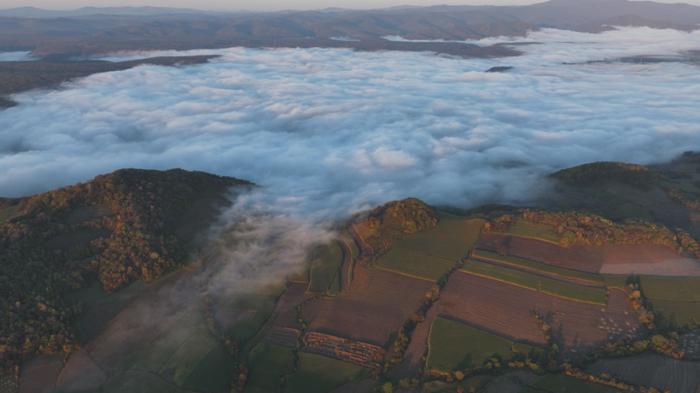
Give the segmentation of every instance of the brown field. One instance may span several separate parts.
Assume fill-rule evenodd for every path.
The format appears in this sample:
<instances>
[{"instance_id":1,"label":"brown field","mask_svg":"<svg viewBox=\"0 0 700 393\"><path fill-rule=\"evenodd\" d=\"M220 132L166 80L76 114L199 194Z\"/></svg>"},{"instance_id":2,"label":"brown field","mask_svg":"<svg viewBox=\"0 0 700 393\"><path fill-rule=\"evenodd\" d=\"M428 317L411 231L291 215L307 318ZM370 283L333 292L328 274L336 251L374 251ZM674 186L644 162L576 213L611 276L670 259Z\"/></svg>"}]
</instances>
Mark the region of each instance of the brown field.
<instances>
[{"instance_id":1,"label":"brown field","mask_svg":"<svg viewBox=\"0 0 700 393\"><path fill-rule=\"evenodd\" d=\"M304 319L309 322L310 330L317 331L367 342L383 346L388 342L390 335L398 330L409 316L418 309L425 296L432 286L430 282L376 269L368 269L358 263L352 286L349 291L344 291L334 298L321 298L308 301L303 307Z\"/></svg>"},{"instance_id":2,"label":"brown field","mask_svg":"<svg viewBox=\"0 0 700 393\"><path fill-rule=\"evenodd\" d=\"M539 292L513 286L461 272L457 272L452 276L436 306L439 312L476 325L484 329L514 339L522 340L536 344L545 344L544 336L531 312L546 313L553 313L553 327L558 331L567 347L586 346L604 341L609 338L635 334L638 327L637 316L631 308L624 292L620 290L611 290L607 307L555 298Z\"/></svg>"},{"instance_id":3,"label":"brown field","mask_svg":"<svg viewBox=\"0 0 700 393\"><path fill-rule=\"evenodd\" d=\"M674 250L667 246L659 245L607 245L602 247L603 266L600 273L617 274L629 274L675 276L700 276L700 261L680 255Z\"/></svg>"},{"instance_id":4,"label":"brown field","mask_svg":"<svg viewBox=\"0 0 700 393\"><path fill-rule=\"evenodd\" d=\"M495 252L505 252L510 255L542 262L566 268L595 273L599 272L602 266L602 250L596 247L584 246L561 247L552 243L532 239L489 233L482 235L476 247Z\"/></svg>"}]
</instances>

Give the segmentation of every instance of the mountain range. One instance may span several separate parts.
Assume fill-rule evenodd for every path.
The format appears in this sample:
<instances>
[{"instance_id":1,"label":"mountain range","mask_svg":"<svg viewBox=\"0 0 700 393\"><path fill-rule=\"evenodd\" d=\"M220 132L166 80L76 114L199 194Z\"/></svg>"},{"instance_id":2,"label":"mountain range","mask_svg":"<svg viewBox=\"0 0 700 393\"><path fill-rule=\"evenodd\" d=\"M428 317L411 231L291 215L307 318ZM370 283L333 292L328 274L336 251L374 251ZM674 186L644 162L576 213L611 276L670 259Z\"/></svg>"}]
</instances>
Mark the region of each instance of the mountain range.
<instances>
[{"instance_id":1,"label":"mountain range","mask_svg":"<svg viewBox=\"0 0 700 393\"><path fill-rule=\"evenodd\" d=\"M411 40L472 40L495 36L523 36L529 31L545 28L554 28L588 32L599 32L615 26L648 26L656 28L671 28L689 31L700 26L700 7L686 4L669 4L623 0L553 0L526 6L457 6L401 7L373 10L328 9L324 10L235 13L211 12L186 9L147 7L84 8L73 11L50 11L32 8L0 10L0 50L31 50L40 55L101 53L120 50L216 48L233 46L268 47L339 47L338 36L376 47L386 45L385 36L399 36ZM345 42L342 46L353 47L351 43Z\"/></svg>"}]
</instances>

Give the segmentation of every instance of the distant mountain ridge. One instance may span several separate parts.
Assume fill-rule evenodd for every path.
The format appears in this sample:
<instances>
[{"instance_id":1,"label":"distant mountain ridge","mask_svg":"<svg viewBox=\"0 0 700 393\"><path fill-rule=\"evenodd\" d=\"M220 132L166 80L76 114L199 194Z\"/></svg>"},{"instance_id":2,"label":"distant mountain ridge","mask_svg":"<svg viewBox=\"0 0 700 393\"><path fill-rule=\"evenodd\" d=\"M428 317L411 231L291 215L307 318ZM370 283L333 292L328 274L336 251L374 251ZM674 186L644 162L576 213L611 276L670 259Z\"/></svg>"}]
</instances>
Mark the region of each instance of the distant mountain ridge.
<instances>
[{"instance_id":1,"label":"distant mountain ridge","mask_svg":"<svg viewBox=\"0 0 700 393\"><path fill-rule=\"evenodd\" d=\"M129 50L221 48L234 46L255 47L336 47L340 44L332 37L347 37L362 43L343 46L359 49L387 49L386 36L400 36L410 40L472 40L496 36L524 36L530 31L546 28L554 28L585 32L600 32L615 26L644 26L692 31L700 28L700 7L687 4L666 4L643 1L617 0L552 0L546 2L523 6L454 6L400 7L372 10L353 10L333 8L321 10L235 13L211 12L188 9L148 7L85 8L72 11L49 11L31 8L23 8L0 11L0 50L30 50L40 56L61 54L82 55Z\"/></svg>"},{"instance_id":2,"label":"distant mountain ridge","mask_svg":"<svg viewBox=\"0 0 700 393\"><path fill-rule=\"evenodd\" d=\"M196 9L161 7L141 6L143 7L83 7L71 10L53 10L34 7L20 7L8 9L0 9L0 16L6 17L29 18L50 18L107 15L138 16L143 16L185 14L205 14L216 13L213 11L209 11Z\"/></svg>"}]
</instances>

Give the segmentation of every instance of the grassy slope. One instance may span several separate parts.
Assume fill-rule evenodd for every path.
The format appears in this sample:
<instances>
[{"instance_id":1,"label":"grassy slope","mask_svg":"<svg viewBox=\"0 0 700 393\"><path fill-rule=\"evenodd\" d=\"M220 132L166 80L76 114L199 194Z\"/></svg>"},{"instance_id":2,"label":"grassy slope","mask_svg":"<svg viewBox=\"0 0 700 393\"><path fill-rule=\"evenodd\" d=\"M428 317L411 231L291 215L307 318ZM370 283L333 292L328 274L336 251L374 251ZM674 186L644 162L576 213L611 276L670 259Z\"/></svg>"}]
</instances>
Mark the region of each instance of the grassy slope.
<instances>
[{"instance_id":1,"label":"grassy slope","mask_svg":"<svg viewBox=\"0 0 700 393\"><path fill-rule=\"evenodd\" d=\"M391 249L377 260L377 265L382 268L417 277L435 281L454 266L457 261L466 256L477 240L484 222L479 219L466 219L462 217L441 213L439 223L435 228L413 234L396 241Z\"/></svg>"},{"instance_id":2,"label":"grassy slope","mask_svg":"<svg viewBox=\"0 0 700 393\"><path fill-rule=\"evenodd\" d=\"M495 354L507 359L513 356L515 350L527 353L534 347L519 342L516 347L513 341L491 333L445 318L437 317L431 328L429 352L426 364L429 368L448 371L481 366L486 359Z\"/></svg>"},{"instance_id":3,"label":"grassy slope","mask_svg":"<svg viewBox=\"0 0 700 393\"><path fill-rule=\"evenodd\" d=\"M310 266L309 275L309 292L333 295L337 294L341 288L341 275L340 271L343 259L343 253L341 248L335 241L327 245L324 245L318 248Z\"/></svg>"},{"instance_id":4,"label":"grassy slope","mask_svg":"<svg viewBox=\"0 0 700 393\"><path fill-rule=\"evenodd\" d=\"M531 273L508 268L470 259L464 266L462 270L466 272L493 279L513 284L518 286L540 291L552 295L572 300L605 305L607 302L607 293L605 288L593 287L589 287L556 280Z\"/></svg>"}]
</instances>

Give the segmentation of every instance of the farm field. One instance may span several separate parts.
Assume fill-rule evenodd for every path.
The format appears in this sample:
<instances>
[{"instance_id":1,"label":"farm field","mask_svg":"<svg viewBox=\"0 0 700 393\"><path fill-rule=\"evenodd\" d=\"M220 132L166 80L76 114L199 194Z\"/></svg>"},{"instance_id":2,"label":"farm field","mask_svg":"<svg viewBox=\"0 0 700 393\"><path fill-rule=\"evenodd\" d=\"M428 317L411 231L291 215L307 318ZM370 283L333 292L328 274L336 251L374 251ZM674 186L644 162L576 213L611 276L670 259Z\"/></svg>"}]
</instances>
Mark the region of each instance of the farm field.
<instances>
[{"instance_id":1,"label":"farm field","mask_svg":"<svg viewBox=\"0 0 700 393\"><path fill-rule=\"evenodd\" d=\"M654 387L658 389L669 389L674 393L696 393L700 385L700 363L678 360L658 355L648 354L624 358L602 359L590 366L587 371L596 374L606 372L618 378L631 383Z\"/></svg>"},{"instance_id":2,"label":"farm field","mask_svg":"<svg viewBox=\"0 0 700 393\"><path fill-rule=\"evenodd\" d=\"M471 256L476 259L483 260L489 262L494 262L538 273L551 275L558 278L564 279L568 279L584 283L591 284L604 285L604 281L600 275L592 273L563 268L558 266L513 256L505 256L491 251L476 249Z\"/></svg>"},{"instance_id":3,"label":"farm field","mask_svg":"<svg viewBox=\"0 0 700 393\"><path fill-rule=\"evenodd\" d=\"M445 213L439 213L439 224L434 228L406 236L394 242L391 249L376 260L376 266L381 268L419 278L435 281L454 267L455 263L467 255L470 250L477 241L484 223L482 219L470 219Z\"/></svg>"},{"instance_id":4,"label":"farm field","mask_svg":"<svg viewBox=\"0 0 700 393\"><path fill-rule=\"evenodd\" d=\"M587 346L617 337L633 337L639 325L636 314L631 308L625 292L618 289L610 290L607 305L590 304L553 297L546 294L480 277L460 271L454 274L441 294L441 298L436 305L440 313L458 320L468 321L481 328L514 339L536 344L545 344L544 336L533 314L551 314L553 327L561 332L566 347Z\"/></svg>"},{"instance_id":5,"label":"farm field","mask_svg":"<svg viewBox=\"0 0 700 393\"><path fill-rule=\"evenodd\" d=\"M598 287L584 286L554 279L540 275L519 270L509 268L476 260L469 260L465 264L462 270L470 274L474 274L483 277L492 279L530 289L550 295L572 300L603 305L607 304L607 293L605 287Z\"/></svg>"},{"instance_id":6,"label":"farm field","mask_svg":"<svg viewBox=\"0 0 700 393\"><path fill-rule=\"evenodd\" d=\"M303 318L308 322L310 330L322 332L383 346L387 343L392 333L396 332L410 315L416 311L433 285L430 281L408 277L395 273L378 269L366 268L358 264L355 270L355 277L351 288L342 292L334 298L321 298L309 300L302 308Z\"/></svg>"},{"instance_id":7,"label":"farm field","mask_svg":"<svg viewBox=\"0 0 700 393\"><path fill-rule=\"evenodd\" d=\"M290 393L327 393L340 386L347 383L363 379L369 375L369 370L353 364L315 354L302 352L299 355L299 362L298 371L288 378L285 392Z\"/></svg>"},{"instance_id":8,"label":"farm field","mask_svg":"<svg viewBox=\"0 0 700 393\"><path fill-rule=\"evenodd\" d=\"M480 249L523 258L569 269L595 273L599 272L603 263L602 250L598 247L576 245L568 247L563 247L550 242L527 238L491 233L483 233L476 247Z\"/></svg>"},{"instance_id":9,"label":"farm field","mask_svg":"<svg viewBox=\"0 0 700 393\"><path fill-rule=\"evenodd\" d=\"M463 323L439 316L433 321L430 333L430 342L427 363L428 368L446 371L460 370L469 368L480 367L491 355L498 355L504 359L510 359L516 352L527 354L536 347L525 344L517 343L510 340Z\"/></svg>"},{"instance_id":10,"label":"farm field","mask_svg":"<svg viewBox=\"0 0 700 393\"><path fill-rule=\"evenodd\" d=\"M292 373L294 365L295 355L293 349L262 342L255 347L251 352L249 356L249 372L245 392L265 392L272 393L281 392L282 380L283 377Z\"/></svg>"},{"instance_id":11,"label":"farm field","mask_svg":"<svg viewBox=\"0 0 700 393\"><path fill-rule=\"evenodd\" d=\"M583 381L575 378L560 374L548 374L538 377L531 383L525 386L519 393L557 393L561 392L572 393L617 393L621 392L620 390L599 384Z\"/></svg>"},{"instance_id":12,"label":"farm field","mask_svg":"<svg viewBox=\"0 0 700 393\"><path fill-rule=\"evenodd\" d=\"M700 276L700 261L680 254L668 246L650 244L642 245L633 245L616 244L601 246L603 264L601 268L601 273L616 274L627 274L665 276Z\"/></svg>"},{"instance_id":13,"label":"farm field","mask_svg":"<svg viewBox=\"0 0 700 393\"><path fill-rule=\"evenodd\" d=\"M646 297L649 299L655 312L661 314L668 319L681 325L695 324L700 323L700 285L700 277L665 277L641 276L642 288Z\"/></svg>"},{"instance_id":14,"label":"farm field","mask_svg":"<svg viewBox=\"0 0 700 393\"><path fill-rule=\"evenodd\" d=\"M309 284L308 289L310 292L335 296L341 289L341 270L343 259L343 253L338 243L334 241L329 244L318 247L313 254L309 269Z\"/></svg>"},{"instance_id":15,"label":"farm field","mask_svg":"<svg viewBox=\"0 0 700 393\"><path fill-rule=\"evenodd\" d=\"M555 228L549 225L532 222L519 217L508 229L505 234L514 236L537 239L558 244L561 239L560 235L556 233Z\"/></svg>"}]
</instances>

